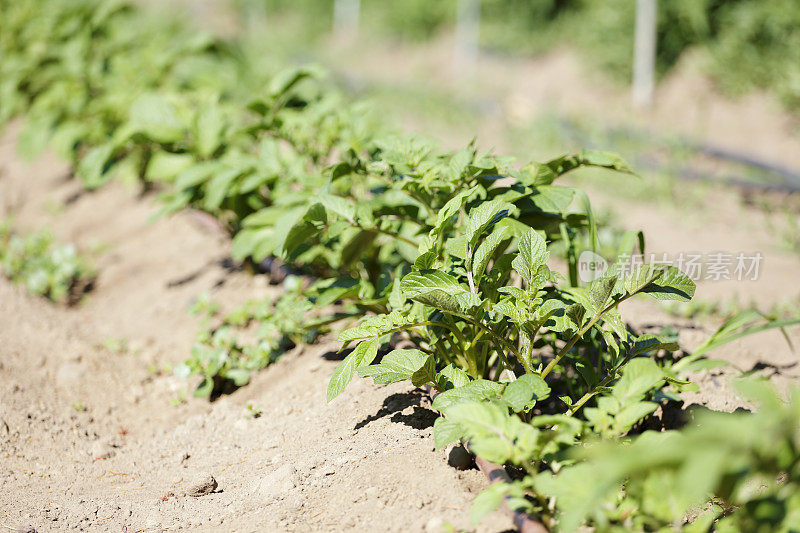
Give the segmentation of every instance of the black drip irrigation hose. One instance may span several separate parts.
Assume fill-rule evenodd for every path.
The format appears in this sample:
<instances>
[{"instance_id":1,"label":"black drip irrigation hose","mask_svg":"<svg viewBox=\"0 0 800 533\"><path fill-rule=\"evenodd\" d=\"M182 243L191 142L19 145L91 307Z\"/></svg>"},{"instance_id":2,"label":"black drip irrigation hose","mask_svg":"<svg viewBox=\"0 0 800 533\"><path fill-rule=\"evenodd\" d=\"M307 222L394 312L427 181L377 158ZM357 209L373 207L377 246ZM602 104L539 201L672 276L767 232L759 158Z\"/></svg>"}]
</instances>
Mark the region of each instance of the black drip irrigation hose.
<instances>
[{"instance_id":1,"label":"black drip irrigation hose","mask_svg":"<svg viewBox=\"0 0 800 533\"><path fill-rule=\"evenodd\" d=\"M613 127L602 130L607 138L623 137L653 146L677 146L681 149L701 154L707 157L748 167L771 175L778 178L777 183L765 184L756 182L741 176L730 176L720 180L710 179L707 172L686 165L676 168L669 168L657 162L653 157L641 156L634 157L636 166L650 170L667 172L685 180L723 183L747 190L774 191L793 193L800 192L800 172L787 166L761 159L749 154L739 153L721 146L687 139L680 137L676 140L670 140L652 133L623 127ZM609 147L601 147L574 121L563 117L558 120L559 128L565 137L586 147L596 149Z\"/></svg>"},{"instance_id":2,"label":"black drip irrigation hose","mask_svg":"<svg viewBox=\"0 0 800 533\"><path fill-rule=\"evenodd\" d=\"M733 162L768 172L782 177L786 186L790 187L794 190L800 190L800 174L789 167L764 161L747 154L743 154L737 153L716 145L696 143L690 147L710 157Z\"/></svg>"},{"instance_id":3,"label":"black drip irrigation hose","mask_svg":"<svg viewBox=\"0 0 800 533\"><path fill-rule=\"evenodd\" d=\"M507 509L512 515L515 526L520 533L548 533L549 530L540 522L530 515L524 512L518 510L514 510L506 504ZM507 483L511 482L509 475L503 467L475 455L475 463L488 479L492 483L500 482Z\"/></svg>"}]
</instances>

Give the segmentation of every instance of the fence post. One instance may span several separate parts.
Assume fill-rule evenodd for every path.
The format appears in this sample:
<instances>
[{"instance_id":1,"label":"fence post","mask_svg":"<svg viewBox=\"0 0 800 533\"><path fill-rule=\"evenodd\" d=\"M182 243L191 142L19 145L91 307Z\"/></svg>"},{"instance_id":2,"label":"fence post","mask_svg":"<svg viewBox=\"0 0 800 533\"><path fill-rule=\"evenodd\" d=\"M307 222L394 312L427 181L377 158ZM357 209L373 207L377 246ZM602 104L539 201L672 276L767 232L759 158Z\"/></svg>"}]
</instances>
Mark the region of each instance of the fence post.
<instances>
[{"instance_id":1,"label":"fence post","mask_svg":"<svg viewBox=\"0 0 800 533\"><path fill-rule=\"evenodd\" d=\"M636 11L633 74L633 81L632 94L634 106L642 108L652 105L653 100L655 69L657 16L657 0L637 0Z\"/></svg>"},{"instance_id":2,"label":"fence post","mask_svg":"<svg viewBox=\"0 0 800 533\"><path fill-rule=\"evenodd\" d=\"M333 31L335 39L344 42L351 42L357 40L359 22L360 8L360 0L335 0L334 7Z\"/></svg>"},{"instance_id":3,"label":"fence post","mask_svg":"<svg viewBox=\"0 0 800 533\"><path fill-rule=\"evenodd\" d=\"M474 76L478 57L479 28L480 12L480 0L459 0L458 5L455 41L454 59L456 73L460 76L466 78Z\"/></svg>"}]
</instances>

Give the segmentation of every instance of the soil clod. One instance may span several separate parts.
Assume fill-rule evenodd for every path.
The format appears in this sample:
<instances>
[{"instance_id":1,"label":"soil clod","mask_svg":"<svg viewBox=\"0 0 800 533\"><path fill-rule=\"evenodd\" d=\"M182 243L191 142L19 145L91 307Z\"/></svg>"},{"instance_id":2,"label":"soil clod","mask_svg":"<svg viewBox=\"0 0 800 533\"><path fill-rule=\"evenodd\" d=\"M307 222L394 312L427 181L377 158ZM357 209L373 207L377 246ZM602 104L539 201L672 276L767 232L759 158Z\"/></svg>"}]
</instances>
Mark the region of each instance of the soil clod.
<instances>
[{"instance_id":1,"label":"soil clod","mask_svg":"<svg viewBox=\"0 0 800 533\"><path fill-rule=\"evenodd\" d=\"M115 452L112 446L102 440L96 440L91 446L89 452L90 456L94 459L107 459L113 456Z\"/></svg>"},{"instance_id":2,"label":"soil clod","mask_svg":"<svg viewBox=\"0 0 800 533\"><path fill-rule=\"evenodd\" d=\"M185 493L189 496L194 497L201 497L211 493L218 487L218 483L212 475L208 473L205 473L198 476L192 483Z\"/></svg>"}]
</instances>

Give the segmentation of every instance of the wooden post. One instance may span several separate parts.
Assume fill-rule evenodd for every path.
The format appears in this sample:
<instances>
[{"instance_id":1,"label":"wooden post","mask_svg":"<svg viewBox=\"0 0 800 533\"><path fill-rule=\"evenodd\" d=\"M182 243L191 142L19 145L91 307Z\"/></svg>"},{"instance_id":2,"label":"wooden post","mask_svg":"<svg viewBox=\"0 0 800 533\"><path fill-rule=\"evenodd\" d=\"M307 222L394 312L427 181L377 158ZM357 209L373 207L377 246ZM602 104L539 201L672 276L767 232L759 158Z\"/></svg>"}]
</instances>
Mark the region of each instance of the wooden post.
<instances>
[{"instance_id":1,"label":"wooden post","mask_svg":"<svg viewBox=\"0 0 800 533\"><path fill-rule=\"evenodd\" d=\"M333 30L335 39L344 42L352 42L357 39L359 22L360 0L335 0L334 7L334 11Z\"/></svg>"},{"instance_id":2,"label":"wooden post","mask_svg":"<svg viewBox=\"0 0 800 533\"><path fill-rule=\"evenodd\" d=\"M454 58L454 64L457 75L463 78L469 78L474 76L478 59L480 7L480 0L459 0L458 5Z\"/></svg>"},{"instance_id":3,"label":"wooden post","mask_svg":"<svg viewBox=\"0 0 800 533\"><path fill-rule=\"evenodd\" d=\"M632 90L633 102L636 107L648 107L652 105L654 88L656 48L657 10L657 0L637 0L635 30L633 77L633 85Z\"/></svg>"}]
</instances>

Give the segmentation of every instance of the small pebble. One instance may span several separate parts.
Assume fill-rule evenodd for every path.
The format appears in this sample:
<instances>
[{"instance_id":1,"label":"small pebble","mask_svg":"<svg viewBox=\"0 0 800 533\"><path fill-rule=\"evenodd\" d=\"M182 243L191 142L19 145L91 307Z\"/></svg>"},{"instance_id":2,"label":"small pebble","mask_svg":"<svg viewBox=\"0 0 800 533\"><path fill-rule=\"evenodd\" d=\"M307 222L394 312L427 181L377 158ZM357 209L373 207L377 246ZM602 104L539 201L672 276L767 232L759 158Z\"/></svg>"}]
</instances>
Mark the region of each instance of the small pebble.
<instances>
[{"instance_id":1,"label":"small pebble","mask_svg":"<svg viewBox=\"0 0 800 533\"><path fill-rule=\"evenodd\" d=\"M91 457L94 459L107 459L114 455L114 449L108 444L102 440L97 440L92 444L89 452Z\"/></svg>"},{"instance_id":2,"label":"small pebble","mask_svg":"<svg viewBox=\"0 0 800 533\"><path fill-rule=\"evenodd\" d=\"M205 473L198 476L194 482L192 482L186 492L187 495L193 497L201 497L211 493L217 488L218 484L212 475L208 473Z\"/></svg>"},{"instance_id":3,"label":"small pebble","mask_svg":"<svg viewBox=\"0 0 800 533\"><path fill-rule=\"evenodd\" d=\"M441 533L444 529L444 520L439 517L433 517L425 524L425 533Z\"/></svg>"}]
</instances>

